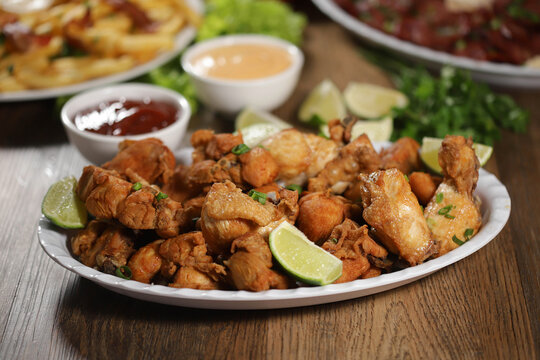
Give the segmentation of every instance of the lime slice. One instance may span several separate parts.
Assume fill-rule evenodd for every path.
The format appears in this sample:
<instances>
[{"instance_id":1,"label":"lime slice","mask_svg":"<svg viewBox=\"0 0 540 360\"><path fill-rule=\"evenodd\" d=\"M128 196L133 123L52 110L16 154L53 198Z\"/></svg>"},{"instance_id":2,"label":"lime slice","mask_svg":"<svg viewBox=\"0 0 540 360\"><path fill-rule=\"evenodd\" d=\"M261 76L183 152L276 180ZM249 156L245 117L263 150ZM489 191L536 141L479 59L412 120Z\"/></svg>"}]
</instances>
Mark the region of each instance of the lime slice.
<instances>
[{"instance_id":1,"label":"lime slice","mask_svg":"<svg viewBox=\"0 0 540 360\"><path fill-rule=\"evenodd\" d=\"M283 128L275 124L271 123L257 123L241 129L242 137L245 144L249 147L254 147L261 143L265 139L283 130Z\"/></svg>"},{"instance_id":2,"label":"lime slice","mask_svg":"<svg viewBox=\"0 0 540 360\"><path fill-rule=\"evenodd\" d=\"M285 221L270 233L269 240L269 244L272 254L286 271L301 281L309 284L320 285L330 284L342 275L342 261L313 243L298 229L289 223Z\"/></svg>"},{"instance_id":3,"label":"lime slice","mask_svg":"<svg viewBox=\"0 0 540 360\"><path fill-rule=\"evenodd\" d=\"M291 125L279 118L268 112L256 109L251 107L247 107L238 115L235 121L235 130L242 130L246 128L255 124L273 124L283 129L291 127Z\"/></svg>"},{"instance_id":4,"label":"lime slice","mask_svg":"<svg viewBox=\"0 0 540 360\"><path fill-rule=\"evenodd\" d=\"M400 107L405 107L408 103L408 99L404 94L396 90L375 85L366 83L350 82L344 92L345 103L350 112L355 115L364 118L376 118L390 114L391 108L395 106Z\"/></svg>"},{"instance_id":5,"label":"lime slice","mask_svg":"<svg viewBox=\"0 0 540 360\"><path fill-rule=\"evenodd\" d=\"M75 190L78 181L73 177L67 177L51 185L42 202L42 213L55 224L63 228L84 228L87 222L87 211L83 202L78 197Z\"/></svg>"},{"instance_id":6,"label":"lime slice","mask_svg":"<svg viewBox=\"0 0 540 360\"><path fill-rule=\"evenodd\" d=\"M323 81L313 89L311 91L300 107L298 116L301 122L310 122L313 118L315 116L321 121L326 123L336 118L341 119L346 116L346 110L341 93L334 83L327 79Z\"/></svg>"},{"instance_id":7,"label":"lime slice","mask_svg":"<svg viewBox=\"0 0 540 360\"><path fill-rule=\"evenodd\" d=\"M422 160L429 169L441 175L442 170L439 164L438 159L438 152L441 146L443 139L438 138L424 137L422 140L422 145L420 151L420 156ZM481 166L485 165L491 156L493 149L491 146L480 144L474 143L473 148L479 160Z\"/></svg>"},{"instance_id":8,"label":"lime slice","mask_svg":"<svg viewBox=\"0 0 540 360\"><path fill-rule=\"evenodd\" d=\"M355 139L364 133L368 135L369 139L373 142L374 141L389 141L393 130L393 121L392 117L388 116L380 120L364 121L357 121L353 126L351 130L351 141Z\"/></svg>"}]
</instances>

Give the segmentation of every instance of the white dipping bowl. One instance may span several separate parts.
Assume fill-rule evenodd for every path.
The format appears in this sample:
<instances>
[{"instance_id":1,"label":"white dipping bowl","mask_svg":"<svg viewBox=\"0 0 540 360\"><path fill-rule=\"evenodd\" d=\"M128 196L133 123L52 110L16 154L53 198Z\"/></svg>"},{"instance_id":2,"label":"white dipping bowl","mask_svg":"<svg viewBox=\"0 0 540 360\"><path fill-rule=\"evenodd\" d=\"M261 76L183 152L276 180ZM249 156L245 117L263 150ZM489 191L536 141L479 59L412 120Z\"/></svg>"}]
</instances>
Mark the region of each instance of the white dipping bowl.
<instances>
[{"instance_id":1,"label":"white dipping bowl","mask_svg":"<svg viewBox=\"0 0 540 360\"><path fill-rule=\"evenodd\" d=\"M304 61L304 57L300 49L291 43L274 37L262 35L242 34L244 35L231 35L218 37L198 43L190 47L184 54L181 61L183 67L190 77L200 101L213 110L229 114L234 114L249 106L268 111L275 109L286 101L293 91L298 81ZM197 72L192 61L200 54L211 49L238 44L245 44L270 45L279 47L287 51L291 57L291 65L283 71L267 77L246 80L220 79L211 77Z\"/></svg>"},{"instance_id":2,"label":"white dipping bowl","mask_svg":"<svg viewBox=\"0 0 540 360\"><path fill-rule=\"evenodd\" d=\"M186 99L180 94L171 90L152 85L135 83L127 83L90 90L77 95L70 99L63 107L61 111L61 119L70 143L77 148L84 157L94 164L101 164L113 158L118 153L118 146L120 142L127 139L138 140L150 137L158 138L174 152L179 146L185 133L191 114L191 109ZM98 106L102 102L124 99L129 100L142 100L147 99L166 102L176 105L178 109L176 121L164 128L157 131L138 135L118 136L98 134L78 129L72 121L76 114L87 109Z\"/></svg>"}]
</instances>

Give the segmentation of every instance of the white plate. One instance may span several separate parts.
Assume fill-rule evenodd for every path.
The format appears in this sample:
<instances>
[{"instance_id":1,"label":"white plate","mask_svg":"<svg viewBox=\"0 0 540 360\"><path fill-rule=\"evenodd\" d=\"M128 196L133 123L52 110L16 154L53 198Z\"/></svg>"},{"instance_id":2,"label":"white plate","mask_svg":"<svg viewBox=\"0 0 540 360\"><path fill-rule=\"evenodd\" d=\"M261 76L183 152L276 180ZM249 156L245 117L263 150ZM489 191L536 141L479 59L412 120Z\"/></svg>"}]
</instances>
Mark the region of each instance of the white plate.
<instances>
[{"instance_id":1,"label":"white plate","mask_svg":"<svg viewBox=\"0 0 540 360\"><path fill-rule=\"evenodd\" d=\"M477 235L458 248L440 257L410 268L368 279L363 279L341 284L333 284L320 287L307 287L283 290L270 290L261 292L181 289L157 285L150 285L105 274L82 264L71 255L68 246L69 231L64 231L53 224L43 216L39 219L38 238L41 246L52 259L67 269L102 286L115 292L139 299L173 305L197 308L220 309L263 309L296 307L340 301L364 296L388 290L415 281L462 259L477 251L491 241L504 227L509 217L511 205L511 200L505 187L493 174L481 169L477 188L475 192L482 200L481 212L483 219L483 225ZM181 159L189 158L190 150L184 149L178 154ZM72 174L80 174L80 168L73 168ZM376 144L377 149L382 144Z\"/></svg>"},{"instance_id":2,"label":"white plate","mask_svg":"<svg viewBox=\"0 0 540 360\"><path fill-rule=\"evenodd\" d=\"M9 102L34 100L52 98L60 96L74 94L89 89L115 83L126 81L142 75L157 67L161 66L169 61L181 52L194 38L196 34L196 29L192 26L188 26L179 32L175 38L174 48L170 51L162 53L155 58L147 62L132 68L126 71L102 77L71 85L52 88L3 93L0 93L0 102ZM187 2L193 10L200 14L204 12L204 3L200 0L188 0Z\"/></svg>"},{"instance_id":3,"label":"white plate","mask_svg":"<svg viewBox=\"0 0 540 360\"><path fill-rule=\"evenodd\" d=\"M540 69L508 64L503 64L484 61L479 61L434 50L402 40L371 27L350 15L331 0L312 0L319 8L323 12L333 20L372 44L385 47L404 56L422 63L431 68L438 68L446 64L465 69L470 70L473 78L491 84L505 87L522 88L540 88Z\"/></svg>"}]
</instances>

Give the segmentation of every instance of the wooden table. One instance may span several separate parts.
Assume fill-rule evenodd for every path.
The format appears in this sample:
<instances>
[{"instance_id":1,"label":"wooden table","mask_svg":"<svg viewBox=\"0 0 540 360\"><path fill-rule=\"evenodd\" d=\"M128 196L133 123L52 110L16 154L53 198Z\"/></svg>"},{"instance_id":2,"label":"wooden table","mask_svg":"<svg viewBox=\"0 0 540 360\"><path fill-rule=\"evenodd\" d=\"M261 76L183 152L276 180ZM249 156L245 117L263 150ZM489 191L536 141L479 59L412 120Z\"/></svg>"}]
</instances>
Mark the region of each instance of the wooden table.
<instances>
[{"instance_id":1,"label":"wooden table","mask_svg":"<svg viewBox=\"0 0 540 360\"><path fill-rule=\"evenodd\" d=\"M67 271L52 261L39 246L36 233L41 200L50 184L69 173L74 166L80 167L86 162L69 144L54 110L54 101L0 104L0 167L0 359L121 358L192 359L215 358L244 359L264 358L333 359L351 358L502 359L534 359L540 356L539 246L540 214L540 92L512 92L513 97L531 113L531 123L526 134L505 133L487 167L507 186L513 203L510 221L496 239L475 254L424 279L384 293L337 303L302 308L262 311L220 311L189 309L139 301L113 293ZM276 113L284 118L293 119L298 105L309 90L324 78L330 78L342 88L352 79L389 85L389 81L380 70L364 62L357 53L358 41L313 9L311 4L302 4L311 16L303 47L307 60L301 81L293 97ZM200 115L191 125L191 129L212 126L219 130L230 130L231 124Z\"/></svg>"}]
</instances>

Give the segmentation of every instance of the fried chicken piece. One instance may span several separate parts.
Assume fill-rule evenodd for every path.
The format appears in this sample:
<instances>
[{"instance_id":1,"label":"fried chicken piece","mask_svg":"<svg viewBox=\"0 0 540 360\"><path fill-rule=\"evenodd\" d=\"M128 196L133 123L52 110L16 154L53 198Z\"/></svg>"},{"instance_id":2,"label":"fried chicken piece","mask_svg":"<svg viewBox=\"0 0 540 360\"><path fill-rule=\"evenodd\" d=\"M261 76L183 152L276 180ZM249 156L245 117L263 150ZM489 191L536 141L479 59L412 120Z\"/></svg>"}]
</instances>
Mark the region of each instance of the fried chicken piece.
<instances>
[{"instance_id":1,"label":"fried chicken piece","mask_svg":"<svg viewBox=\"0 0 540 360\"><path fill-rule=\"evenodd\" d=\"M84 168L76 190L79 197L86 205L88 212L100 219L109 219L116 218L119 206L129 194L132 188L132 184L122 179L116 171L107 170L91 165Z\"/></svg>"},{"instance_id":2,"label":"fried chicken piece","mask_svg":"<svg viewBox=\"0 0 540 360\"><path fill-rule=\"evenodd\" d=\"M200 191L199 189L195 189L191 188L188 182L188 174L192 167L180 164L175 168L173 175L166 184L162 186L162 191L166 194L172 199L181 203L190 198L197 195Z\"/></svg>"},{"instance_id":3,"label":"fried chicken piece","mask_svg":"<svg viewBox=\"0 0 540 360\"><path fill-rule=\"evenodd\" d=\"M245 194L231 182L226 181L225 183L217 183L212 186L204 202L201 214L201 228L208 245L209 251L213 254L227 254L233 240L248 232L256 231L265 237L284 220L294 223L298 209L296 202L298 198L297 192L284 189L280 190L280 201L276 206L269 200L264 205Z\"/></svg>"},{"instance_id":4,"label":"fried chicken piece","mask_svg":"<svg viewBox=\"0 0 540 360\"><path fill-rule=\"evenodd\" d=\"M334 160L338 156L339 148L335 142L313 134L304 134L305 139L312 152L307 170L305 172L306 180L298 184L301 184L320 173L330 161Z\"/></svg>"},{"instance_id":5,"label":"fried chicken piece","mask_svg":"<svg viewBox=\"0 0 540 360\"><path fill-rule=\"evenodd\" d=\"M418 199L419 203L423 206L426 206L434 195L436 191L437 187L440 182L436 183L434 177L427 173L421 172L414 172L409 175L409 182L411 189Z\"/></svg>"},{"instance_id":6,"label":"fried chicken piece","mask_svg":"<svg viewBox=\"0 0 540 360\"><path fill-rule=\"evenodd\" d=\"M408 174L421 168L421 162L419 154L419 150L420 146L417 141L409 137L402 137L396 141L389 147L382 150L380 154L383 169L398 168L403 174Z\"/></svg>"},{"instance_id":7,"label":"fried chicken piece","mask_svg":"<svg viewBox=\"0 0 540 360\"><path fill-rule=\"evenodd\" d=\"M441 256L459 246L453 239L454 235L461 241L466 241L477 233L482 224L482 219L479 200L472 196L477 183L478 177L479 162L472 147L472 140L459 136L451 136L447 135L443 141L439 154L439 162L443 171L444 179L437 189L436 193L427 206L424 214L434 238L441 246L437 256Z\"/></svg>"},{"instance_id":8,"label":"fried chicken piece","mask_svg":"<svg viewBox=\"0 0 540 360\"><path fill-rule=\"evenodd\" d=\"M295 129L286 129L264 140L262 144L269 151L279 167L279 178L288 183L299 183L299 181L294 179L303 174L308 168L310 164L312 151L306 140L304 134Z\"/></svg>"},{"instance_id":9,"label":"fried chicken piece","mask_svg":"<svg viewBox=\"0 0 540 360\"><path fill-rule=\"evenodd\" d=\"M362 188L363 217L367 223L375 229L375 234L388 250L404 259L412 266L421 263L437 250L435 246L421 208L403 173L397 169L390 169L369 174L360 174L359 178Z\"/></svg>"},{"instance_id":10,"label":"fried chicken piece","mask_svg":"<svg viewBox=\"0 0 540 360\"><path fill-rule=\"evenodd\" d=\"M191 232L166 240L160 245L159 253L166 262L161 274L168 278L177 272L172 282L168 286L175 287L185 287L197 289L215 289L219 288L219 282L222 276L226 275L225 268L218 264L214 263L212 257L207 254L207 249L204 238L201 232Z\"/></svg>"},{"instance_id":11,"label":"fried chicken piece","mask_svg":"<svg viewBox=\"0 0 540 360\"><path fill-rule=\"evenodd\" d=\"M352 281L366 274L373 268L367 256L368 254L378 258L385 259L388 254L386 250L375 242L368 234L368 229L366 225L361 227L350 219L346 219L343 223L335 227L325 243L321 247L343 261L343 271L341 277L336 280L335 283L342 283ZM372 277L377 275L373 272L367 275Z\"/></svg>"},{"instance_id":12,"label":"fried chicken piece","mask_svg":"<svg viewBox=\"0 0 540 360\"><path fill-rule=\"evenodd\" d=\"M216 161L220 159L225 155L231 152L234 147L243 143L243 139L241 133L237 135L227 133L219 134L214 134L214 132L210 130L199 130L194 132L191 138L191 142L194 149L192 155L193 163L195 163L206 160L214 160Z\"/></svg>"},{"instance_id":13,"label":"fried chicken piece","mask_svg":"<svg viewBox=\"0 0 540 360\"><path fill-rule=\"evenodd\" d=\"M259 291L263 291L273 288L280 289L284 289L288 288L288 278L272 270L272 256L268 244L260 234L254 233L248 233L234 240L231 247L232 256L223 263L228 267L230 277L236 289L240 290Z\"/></svg>"},{"instance_id":14,"label":"fried chicken piece","mask_svg":"<svg viewBox=\"0 0 540 360\"><path fill-rule=\"evenodd\" d=\"M73 254L79 258L84 265L109 273L113 273L119 267L126 265L128 259L134 251L133 244L133 239L134 235L126 228L96 220L92 220L85 229L81 231L71 239L71 247Z\"/></svg>"},{"instance_id":15,"label":"fried chicken piece","mask_svg":"<svg viewBox=\"0 0 540 360\"><path fill-rule=\"evenodd\" d=\"M208 191L206 188L217 182L223 182L228 180L242 187L244 182L241 173L241 167L237 156L233 154L228 154L217 161L211 160L203 160L192 165L187 172L187 184L190 194L197 194L204 193Z\"/></svg>"},{"instance_id":16,"label":"fried chicken piece","mask_svg":"<svg viewBox=\"0 0 540 360\"><path fill-rule=\"evenodd\" d=\"M132 280L133 280L149 284L152 280L159 272L163 263L163 259L159 254L159 247L165 240L157 240L137 250L129 260L128 265L132 273Z\"/></svg>"},{"instance_id":17,"label":"fried chicken piece","mask_svg":"<svg viewBox=\"0 0 540 360\"><path fill-rule=\"evenodd\" d=\"M337 144L341 146L350 143L352 139L352 129L354 125L358 120L355 116L346 116L343 120L337 119L331 120L328 124L329 131L330 135L330 139Z\"/></svg>"},{"instance_id":18,"label":"fried chicken piece","mask_svg":"<svg viewBox=\"0 0 540 360\"><path fill-rule=\"evenodd\" d=\"M119 145L119 152L113 159L102 166L104 169L115 170L121 174L127 176L131 181L135 182L140 181L129 176L131 172L145 179L149 184L160 183L167 183L174 171L175 165L175 159L173 154L169 148L162 143L162 141L156 138L147 138L139 141L131 140L124 140Z\"/></svg>"},{"instance_id":19,"label":"fried chicken piece","mask_svg":"<svg viewBox=\"0 0 540 360\"><path fill-rule=\"evenodd\" d=\"M259 147L255 147L249 151L239 156L239 160L242 165L241 175L244 181L255 187L259 187L263 185L268 184L274 181L279 173L279 169L278 165L268 150Z\"/></svg>"},{"instance_id":20,"label":"fried chicken piece","mask_svg":"<svg viewBox=\"0 0 540 360\"><path fill-rule=\"evenodd\" d=\"M335 197L326 194L321 192L315 192L302 197L299 202L299 214L297 220L296 225L307 237L311 241L318 244L327 239L330 234L336 226L342 223L345 215L345 205Z\"/></svg>"},{"instance_id":21,"label":"fried chicken piece","mask_svg":"<svg viewBox=\"0 0 540 360\"><path fill-rule=\"evenodd\" d=\"M380 168L380 161L379 156L373 147L367 135L363 134L341 149L337 158L328 163L322 171L314 178L309 179L308 188L309 192L323 192L330 188L333 194L342 194L356 179L359 173L370 173Z\"/></svg>"}]
</instances>

